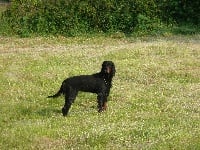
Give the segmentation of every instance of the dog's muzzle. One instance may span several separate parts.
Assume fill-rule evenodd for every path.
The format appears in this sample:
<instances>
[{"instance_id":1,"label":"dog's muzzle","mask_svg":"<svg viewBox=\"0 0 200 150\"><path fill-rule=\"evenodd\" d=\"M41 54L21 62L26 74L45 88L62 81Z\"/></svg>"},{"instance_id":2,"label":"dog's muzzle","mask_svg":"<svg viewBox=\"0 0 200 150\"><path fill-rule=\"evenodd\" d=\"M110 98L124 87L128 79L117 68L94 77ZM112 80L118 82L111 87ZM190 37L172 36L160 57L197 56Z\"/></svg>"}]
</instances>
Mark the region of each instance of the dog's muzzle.
<instances>
[{"instance_id":1,"label":"dog's muzzle","mask_svg":"<svg viewBox=\"0 0 200 150\"><path fill-rule=\"evenodd\" d=\"M112 70L111 67L106 67L105 72L105 73L110 74Z\"/></svg>"}]
</instances>

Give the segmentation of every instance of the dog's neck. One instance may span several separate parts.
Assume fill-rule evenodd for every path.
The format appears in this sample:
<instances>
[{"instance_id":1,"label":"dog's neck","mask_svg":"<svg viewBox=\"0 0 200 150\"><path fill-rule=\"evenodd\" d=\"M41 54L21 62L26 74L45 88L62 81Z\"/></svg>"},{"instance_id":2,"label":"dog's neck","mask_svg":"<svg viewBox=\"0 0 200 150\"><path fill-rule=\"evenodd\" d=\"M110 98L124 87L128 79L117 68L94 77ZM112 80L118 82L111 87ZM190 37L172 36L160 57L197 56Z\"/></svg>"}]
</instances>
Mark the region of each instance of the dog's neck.
<instances>
[{"instance_id":1,"label":"dog's neck","mask_svg":"<svg viewBox=\"0 0 200 150\"><path fill-rule=\"evenodd\" d=\"M111 75L105 74L101 72L98 73L92 75L94 75L94 76L102 78L107 86L113 86L111 84L113 76Z\"/></svg>"},{"instance_id":2,"label":"dog's neck","mask_svg":"<svg viewBox=\"0 0 200 150\"><path fill-rule=\"evenodd\" d=\"M108 84L105 78L103 78L106 85L108 85Z\"/></svg>"},{"instance_id":3,"label":"dog's neck","mask_svg":"<svg viewBox=\"0 0 200 150\"><path fill-rule=\"evenodd\" d=\"M112 76L108 75L102 74L102 78L103 78L105 83L107 86L111 86L112 78Z\"/></svg>"}]
</instances>

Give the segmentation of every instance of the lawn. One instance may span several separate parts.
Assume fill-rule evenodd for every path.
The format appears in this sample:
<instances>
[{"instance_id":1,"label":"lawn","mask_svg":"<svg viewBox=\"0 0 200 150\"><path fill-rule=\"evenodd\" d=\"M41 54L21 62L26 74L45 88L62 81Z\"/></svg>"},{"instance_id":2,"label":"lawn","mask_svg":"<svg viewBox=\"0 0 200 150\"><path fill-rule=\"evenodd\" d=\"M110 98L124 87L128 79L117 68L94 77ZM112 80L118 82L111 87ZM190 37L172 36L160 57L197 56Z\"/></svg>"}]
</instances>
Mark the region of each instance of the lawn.
<instances>
[{"instance_id":1,"label":"lawn","mask_svg":"<svg viewBox=\"0 0 200 150\"><path fill-rule=\"evenodd\" d=\"M135 149L189 149L194 150L200 149L200 35L194 35L192 36L181 36L134 38L112 38L103 36L86 38L86 37L73 38L55 37L38 37L30 38L0 37L0 117L0 150L17 149L79 149L83 150L92 149L112 149L116 150ZM46 99L47 96L55 93L59 88L62 81L66 78L74 75L95 73L99 71L104 60L112 60L116 66L116 75L113 80L113 86L110 94L107 111L100 114L97 111L96 95L88 93L79 93L67 117L62 116L61 109L64 103L64 98L60 97L56 99Z\"/></svg>"}]
</instances>

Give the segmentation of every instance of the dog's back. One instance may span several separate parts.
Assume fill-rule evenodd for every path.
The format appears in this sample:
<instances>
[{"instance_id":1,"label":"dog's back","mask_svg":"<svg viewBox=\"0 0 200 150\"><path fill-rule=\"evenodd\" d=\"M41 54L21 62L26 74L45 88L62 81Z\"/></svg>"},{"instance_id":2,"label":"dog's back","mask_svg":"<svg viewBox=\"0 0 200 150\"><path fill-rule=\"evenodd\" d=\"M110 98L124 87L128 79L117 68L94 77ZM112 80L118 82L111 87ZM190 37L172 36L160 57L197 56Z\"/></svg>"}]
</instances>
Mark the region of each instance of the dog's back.
<instances>
[{"instance_id":1,"label":"dog's back","mask_svg":"<svg viewBox=\"0 0 200 150\"><path fill-rule=\"evenodd\" d=\"M103 89L101 88L107 88L104 86L106 86L103 78L100 78L96 76L92 75L79 75L81 76L76 76L68 78L67 79L63 81L63 86L66 87L70 87L77 90L78 91L88 92L97 93Z\"/></svg>"}]
</instances>

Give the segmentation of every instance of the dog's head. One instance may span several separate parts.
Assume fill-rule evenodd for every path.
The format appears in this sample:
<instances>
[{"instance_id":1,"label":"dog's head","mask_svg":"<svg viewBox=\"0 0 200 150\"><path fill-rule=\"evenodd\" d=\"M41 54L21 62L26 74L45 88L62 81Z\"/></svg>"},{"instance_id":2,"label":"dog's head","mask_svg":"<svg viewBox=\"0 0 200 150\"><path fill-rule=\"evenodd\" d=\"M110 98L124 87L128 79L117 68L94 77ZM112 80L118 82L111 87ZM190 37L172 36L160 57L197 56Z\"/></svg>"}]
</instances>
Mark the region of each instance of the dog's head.
<instances>
[{"instance_id":1,"label":"dog's head","mask_svg":"<svg viewBox=\"0 0 200 150\"><path fill-rule=\"evenodd\" d=\"M112 78L115 74L115 72L116 72L114 63L111 61L104 61L102 65L101 73L106 74L104 75L108 76Z\"/></svg>"}]
</instances>

